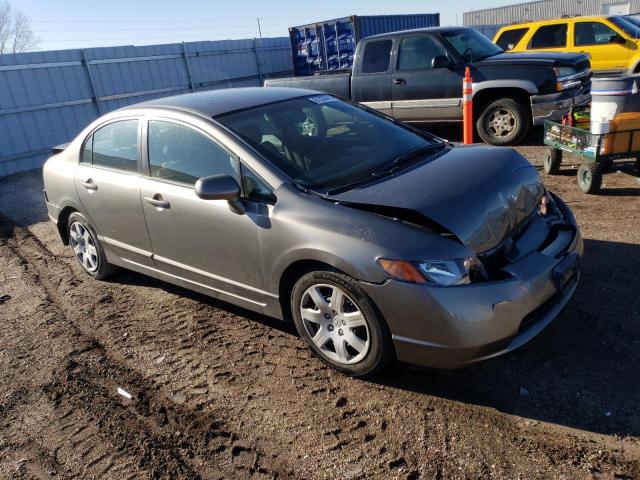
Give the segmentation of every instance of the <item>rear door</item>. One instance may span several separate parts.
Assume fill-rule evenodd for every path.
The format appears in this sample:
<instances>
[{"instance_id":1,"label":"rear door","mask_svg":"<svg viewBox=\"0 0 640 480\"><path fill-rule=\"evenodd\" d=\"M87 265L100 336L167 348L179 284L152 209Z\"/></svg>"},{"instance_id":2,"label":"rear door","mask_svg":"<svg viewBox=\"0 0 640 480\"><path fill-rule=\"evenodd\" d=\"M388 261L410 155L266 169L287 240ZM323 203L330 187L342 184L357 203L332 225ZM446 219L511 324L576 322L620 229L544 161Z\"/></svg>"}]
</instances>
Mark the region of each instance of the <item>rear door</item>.
<instances>
[{"instance_id":1,"label":"rear door","mask_svg":"<svg viewBox=\"0 0 640 480\"><path fill-rule=\"evenodd\" d=\"M215 296L232 301L239 299L252 304L265 305L269 295L258 288L263 284L262 265L258 237L259 229L268 224L269 208L261 203L247 202L247 214L240 215L231 211L227 202L222 200L203 200L196 195L194 185L198 178L220 174L231 175L240 182L239 159L203 131L188 124L166 119L149 119L146 129L148 166L149 175L143 179L141 190L143 208L151 240L156 268L175 279L206 289Z\"/></svg>"},{"instance_id":2,"label":"rear door","mask_svg":"<svg viewBox=\"0 0 640 480\"><path fill-rule=\"evenodd\" d=\"M392 76L391 65L393 46L393 39L381 39L372 41L365 41L363 52L354 65L352 81L352 99L384 113L388 115L392 114L391 100L392 96Z\"/></svg>"},{"instance_id":3,"label":"rear door","mask_svg":"<svg viewBox=\"0 0 640 480\"><path fill-rule=\"evenodd\" d=\"M85 212L96 230L108 256L115 255L125 260L147 265L151 264L151 247L142 210L140 199L140 121L137 117L110 122L96 129L85 141L80 162L75 174L75 187Z\"/></svg>"},{"instance_id":4,"label":"rear door","mask_svg":"<svg viewBox=\"0 0 640 480\"><path fill-rule=\"evenodd\" d=\"M631 44L620 35L612 28L603 22L599 21L576 21L574 24L574 30L573 39L574 45L572 51L589 53L591 65L594 70L604 71L612 73L619 73L625 70L629 59ZM623 39L625 43L616 43L617 38Z\"/></svg>"},{"instance_id":5,"label":"rear door","mask_svg":"<svg viewBox=\"0 0 640 480\"><path fill-rule=\"evenodd\" d=\"M436 36L429 34L417 34L403 38L399 41L392 88L393 116L399 120L412 121L447 120L457 120L461 118L463 67L454 65L452 60L451 68L433 68L432 64L435 57L449 56L448 52Z\"/></svg>"}]
</instances>

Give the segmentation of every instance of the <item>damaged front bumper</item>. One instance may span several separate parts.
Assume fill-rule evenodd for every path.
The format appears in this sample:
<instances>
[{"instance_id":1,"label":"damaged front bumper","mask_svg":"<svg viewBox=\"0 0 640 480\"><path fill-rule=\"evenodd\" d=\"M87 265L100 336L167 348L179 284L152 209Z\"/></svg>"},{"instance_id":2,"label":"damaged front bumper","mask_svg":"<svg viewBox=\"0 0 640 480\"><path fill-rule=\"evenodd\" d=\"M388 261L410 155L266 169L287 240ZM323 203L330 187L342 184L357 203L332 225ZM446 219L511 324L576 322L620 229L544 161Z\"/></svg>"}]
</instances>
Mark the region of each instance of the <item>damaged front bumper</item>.
<instances>
[{"instance_id":1,"label":"damaged front bumper","mask_svg":"<svg viewBox=\"0 0 640 480\"><path fill-rule=\"evenodd\" d=\"M545 95L535 95L531 97L531 107L534 125L542 125L547 120L561 120L564 115L570 112L573 107L587 105L591 100L591 96L590 92L584 93L582 90L574 94L569 94L564 92Z\"/></svg>"},{"instance_id":2,"label":"damaged front bumper","mask_svg":"<svg viewBox=\"0 0 640 480\"><path fill-rule=\"evenodd\" d=\"M510 276L506 279L460 286L444 287L411 284L390 280L383 285L367 284L361 285L378 307L389 325L398 359L411 364L439 368L453 368L493 357L514 350L533 338L557 316L572 296L580 279L579 259L583 251L583 242L572 214L563 202L556 198L556 202L564 214L569 229L564 229L553 240L503 268Z\"/></svg>"}]
</instances>

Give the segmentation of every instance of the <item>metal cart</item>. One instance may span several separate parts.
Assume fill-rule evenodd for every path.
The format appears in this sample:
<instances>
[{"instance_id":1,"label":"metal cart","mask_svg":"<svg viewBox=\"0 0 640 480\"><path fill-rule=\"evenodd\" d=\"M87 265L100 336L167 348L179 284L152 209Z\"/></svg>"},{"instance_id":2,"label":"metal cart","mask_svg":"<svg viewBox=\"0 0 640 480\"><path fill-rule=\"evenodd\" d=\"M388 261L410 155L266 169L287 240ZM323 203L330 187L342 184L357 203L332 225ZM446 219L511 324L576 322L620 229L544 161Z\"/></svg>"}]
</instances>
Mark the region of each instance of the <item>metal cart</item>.
<instances>
[{"instance_id":1,"label":"metal cart","mask_svg":"<svg viewBox=\"0 0 640 480\"><path fill-rule=\"evenodd\" d=\"M580 157L581 161L577 174L577 182L580 189L585 193L596 194L600 191L603 174L621 171L637 178L640 184L640 129L626 130L619 130L605 134L592 134L590 131L549 121L545 121L544 130L544 143L549 146L549 150L544 160L544 172L550 175L558 174L564 151ZM618 159L636 159L633 166L613 164Z\"/></svg>"}]
</instances>

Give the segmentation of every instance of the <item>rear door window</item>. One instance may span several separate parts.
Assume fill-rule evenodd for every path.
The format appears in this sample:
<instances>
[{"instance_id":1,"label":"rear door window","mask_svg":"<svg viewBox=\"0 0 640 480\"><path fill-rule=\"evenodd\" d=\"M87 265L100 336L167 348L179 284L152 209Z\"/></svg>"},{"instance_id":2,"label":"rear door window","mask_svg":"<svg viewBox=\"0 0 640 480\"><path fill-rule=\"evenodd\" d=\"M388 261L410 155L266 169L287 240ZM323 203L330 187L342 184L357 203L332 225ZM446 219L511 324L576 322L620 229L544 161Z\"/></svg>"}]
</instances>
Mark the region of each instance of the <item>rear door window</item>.
<instances>
[{"instance_id":1,"label":"rear door window","mask_svg":"<svg viewBox=\"0 0 640 480\"><path fill-rule=\"evenodd\" d=\"M92 156L92 163L99 166L126 171L135 172L138 170L139 143L138 134L138 120L125 120L111 123L95 131L93 135ZM85 154L83 152L83 163L88 163Z\"/></svg>"},{"instance_id":2,"label":"rear door window","mask_svg":"<svg viewBox=\"0 0 640 480\"><path fill-rule=\"evenodd\" d=\"M501 48L506 51L511 50L516 46L526 33L528 30L528 28L519 28L505 31L499 36L495 43Z\"/></svg>"},{"instance_id":3,"label":"rear door window","mask_svg":"<svg viewBox=\"0 0 640 480\"><path fill-rule=\"evenodd\" d=\"M390 62L392 46L392 40L382 40L368 43L365 47L362 64L362 73L379 73L388 71Z\"/></svg>"},{"instance_id":4,"label":"rear door window","mask_svg":"<svg viewBox=\"0 0 640 480\"><path fill-rule=\"evenodd\" d=\"M531 39L529 46L530 49L559 48L566 47L567 39L567 26L566 22L561 24L557 24L542 26L536 31Z\"/></svg>"}]
</instances>

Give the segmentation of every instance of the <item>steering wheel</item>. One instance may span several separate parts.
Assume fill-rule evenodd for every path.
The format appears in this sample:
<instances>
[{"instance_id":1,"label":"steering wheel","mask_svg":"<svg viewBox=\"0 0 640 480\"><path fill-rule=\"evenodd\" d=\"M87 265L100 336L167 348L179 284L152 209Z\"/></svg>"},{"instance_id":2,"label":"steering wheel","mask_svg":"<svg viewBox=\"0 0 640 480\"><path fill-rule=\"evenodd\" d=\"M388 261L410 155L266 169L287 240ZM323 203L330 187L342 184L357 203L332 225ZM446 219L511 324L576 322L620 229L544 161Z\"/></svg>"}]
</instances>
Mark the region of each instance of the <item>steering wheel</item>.
<instances>
[{"instance_id":1,"label":"steering wheel","mask_svg":"<svg viewBox=\"0 0 640 480\"><path fill-rule=\"evenodd\" d=\"M321 139L318 145L314 150L309 157L309 160L312 161L316 159L321 152L325 149L328 144L330 139L332 138L328 137L325 137Z\"/></svg>"}]
</instances>

